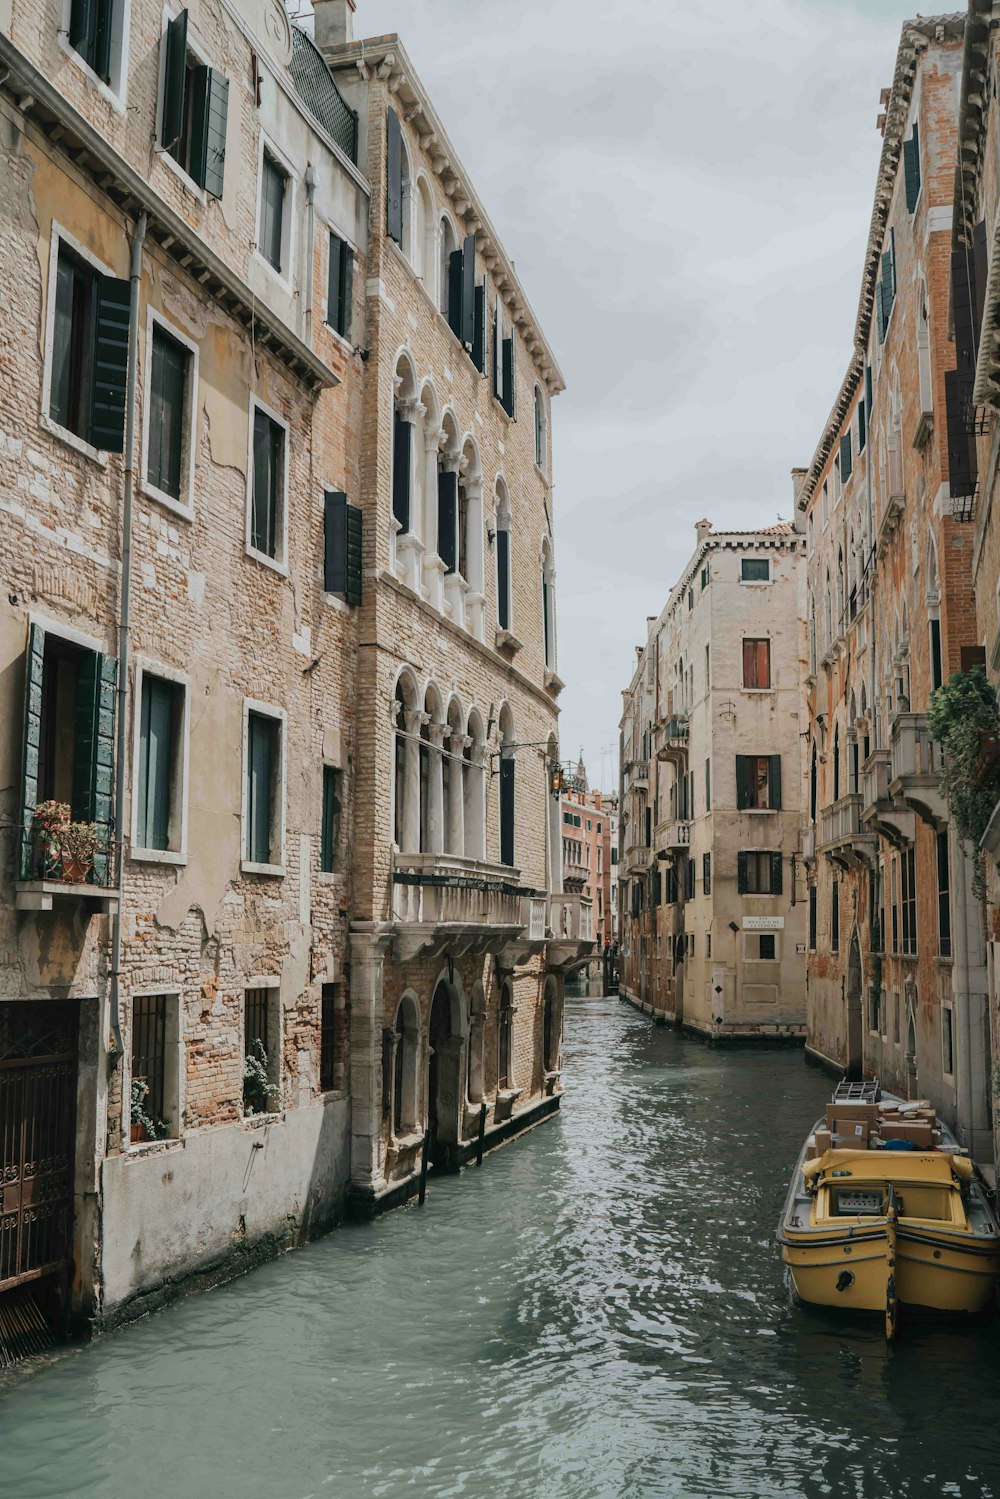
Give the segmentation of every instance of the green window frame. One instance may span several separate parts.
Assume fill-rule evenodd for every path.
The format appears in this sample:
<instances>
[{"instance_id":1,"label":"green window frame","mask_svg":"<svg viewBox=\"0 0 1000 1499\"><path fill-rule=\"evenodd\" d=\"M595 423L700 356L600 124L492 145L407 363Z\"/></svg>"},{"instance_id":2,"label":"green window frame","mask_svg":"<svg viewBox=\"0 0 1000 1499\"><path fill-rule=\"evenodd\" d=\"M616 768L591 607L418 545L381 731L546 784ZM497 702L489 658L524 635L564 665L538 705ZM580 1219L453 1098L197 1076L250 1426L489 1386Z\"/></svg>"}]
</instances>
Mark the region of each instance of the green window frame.
<instances>
[{"instance_id":1,"label":"green window frame","mask_svg":"<svg viewBox=\"0 0 1000 1499\"><path fill-rule=\"evenodd\" d=\"M321 854L320 867L322 872L331 873L335 872L340 833L342 805L342 771L326 764L323 768L321 837Z\"/></svg>"},{"instance_id":2,"label":"green window frame","mask_svg":"<svg viewBox=\"0 0 1000 1499\"><path fill-rule=\"evenodd\" d=\"M351 338L353 286L354 252L340 236L331 232L329 240L328 289L327 324L339 335L347 340Z\"/></svg>"},{"instance_id":3,"label":"green window frame","mask_svg":"<svg viewBox=\"0 0 1000 1499\"><path fill-rule=\"evenodd\" d=\"M124 423L130 313L130 282L98 271L60 238L58 243L53 293L52 324L53 337L49 375L49 416L53 422L100 451L122 453L124 446Z\"/></svg>"},{"instance_id":4,"label":"green window frame","mask_svg":"<svg viewBox=\"0 0 1000 1499\"><path fill-rule=\"evenodd\" d=\"M155 321L152 326L148 422L147 482L176 501L181 500L186 439L190 440L186 431L190 374L192 358L190 351Z\"/></svg>"}]
</instances>

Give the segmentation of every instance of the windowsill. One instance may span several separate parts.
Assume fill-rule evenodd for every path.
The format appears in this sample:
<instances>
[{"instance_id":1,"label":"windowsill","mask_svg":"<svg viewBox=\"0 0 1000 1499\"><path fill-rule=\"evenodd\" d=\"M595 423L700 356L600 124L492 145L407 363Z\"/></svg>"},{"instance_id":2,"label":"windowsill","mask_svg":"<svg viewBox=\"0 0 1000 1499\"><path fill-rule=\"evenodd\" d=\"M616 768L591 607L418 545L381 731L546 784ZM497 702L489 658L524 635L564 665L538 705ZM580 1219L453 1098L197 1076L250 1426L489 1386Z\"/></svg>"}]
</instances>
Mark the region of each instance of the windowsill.
<instances>
[{"instance_id":1,"label":"windowsill","mask_svg":"<svg viewBox=\"0 0 1000 1499\"><path fill-rule=\"evenodd\" d=\"M493 392L493 403L499 410L508 423L516 420L516 416L509 412L503 403L499 395Z\"/></svg>"},{"instance_id":2,"label":"windowsill","mask_svg":"<svg viewBox=\"0 0 1000 1499\"><path fill-rule=\"evenodd\" d=\"M748 815L772 815L780 809L776 808L742 808L737 810L741 813Z\"/></svg>"},{"instance_id":3,"label":"windowsill","mask_svg":"<svg viewBox=\"0 0 1000 1499\"><path fill-rule=\"evenodd\" d=\"M156 145L154 154L159 159L177 176L189 194L195 198L204 206L208 200L208 193L189 174L169 151L161 145Z\"/></svg>"},{"instance_id":4,"label":"windowsill","mask_svg":"<svg viewBox=\"0 0 1000 1499\"><path fill-rule=\"evenodd\" d=\"M774 687L760 688L741 687L740 691L745 695L764 696L776 696L778 690Z\"/></svg>"},{"instance_id":5,"label":"windowsill","mask_svg":"<svg viewBox=\"0 0 1000 1499\"><path fill-rule=\"evenodd\" d=\"M163 491L148 481L143 481L140 486L141 493L166 509L179 518L189 522L195 519L193 505L189 505Z\"/></svg>"},{"instance_id":6,"label":"windowsill","mask_svg":"<svg viewBox=\"0 0 1000 1499\"><path fill-rule=\"evenodd\" d=\"M742 892L742 899L776 899L781 898L776 893L770 892Z\"/></svg>"},{"instance_id":7,"label":"windowsill","mask_svg":"<svg viewBox=\"0 0 1000 1499\"><path fill-rule=\"evenodd\" d=\"M286 872L284 864L275 865L258 863L241 859L241 873L276 878L284 878Z\"/></svg>"},{"instance_id":8,"label":"windowsill","mask_svg":"<svg viewBox=\"0 0 1000 1499\"><path fill-rule=\"evenodd\" d=\"M319 1091L321 1100L324 1105L331 1104L347 1100L350 1096L350 1090L346 1088L332 1088Z\"/></svg>"},{"instance_id":9,"label":"windowsill","mask_svg":"<svg viewBox=\"0 0 1000 1499\"><path fill-rule=\"evenodd\" d=\"M259 1129L274 1124L284 1124L286 1119L285 1109L242 1116L240 1121L243 1128L247 1130Z\"/></svg>"},{"instance_id":10,"label":"windowsill","mask_svg":"<svg viewBox=\"0 0 1000 1499\"><path fill-rule=\"evenodd\" d=\"M739 581L740 586L758 589L766 588L772 586L773 580L750 580L741 578Z\"/></svg>"},{"instance_id":11,"label":"windowsill","mask_svg":"<svg viewBox=\"0 0 1000 1499\"><path fill-rule=\"evenodd\" d=\"M417 1129L401 1135L390 1134L389 1146L398 1152L403 1152L421 1144L424 1138L424 1131Z\"/></svg>"},{"instance_id":12,"label":"windowsill","mask_svg":"<svg viewBox=\"0 0 1000 1499\"><path fill-rule=\"evenodd\" d=\"M343 882L347 877L347 870L337 870L331 871L319 870L316 877L319 885L329 887Z\"/></svg>"},{"instance_id":13,"label":"windowsill","mask_svg":"<svg viewBox=\"0 0 1000 1499\"><path fill-rule=\"evenodd\" d=\"M355 347L352 341L330 324L324 319L323 326L326 332L347 356L353 356L355 352Z\"/></svg>"},{"instance_id":14,"label":"windowsill","mask_svg":"<svg viewBox=\"0 0 1000 1499\"><path fill-rule=\"evenodd\" d=\"M508 630L498 625L496 632L495 639L496 650L509 651L511 655L516 655L522 648L522 642Z\"/></svg>"},{"instance_id":15,"label":"windowsill","mask_svg":"<svg viewBox=\"0 0 1000 1499\"><path fill-rule=\"evenodd\" d=\"M91 459L103 468L108 466L109 454L104 450L98 450L91 444L59 424L46 413L42 411L39 416L39 425L47 432L79 453Z\"/></svg>"},{"instance_id":16,"label":"windowsill","mask_svg":"<svg viewBox=\"0 0 1000 1499\"><path fill-rule=\"evenodd\" d=\"M127 110L126 100L124 92L120 95L107 83L94 72L79 53L69 42L67 33L60 31L58 35L58 43L61 51L74 63L95 86L100 94L117 113L124 116ZM123 56L119 61L124 80L126 70L125 65L126 60Z\"/></svg>"},{"instance_id":17,"label":"windowsill","mask_svg":"<svg viewBox=\"0 0 1000 1499\"><path fill-rule=\"evenodd\" d=\"M178 866L187 864L188 859L187 850L158 850L133 847L129 852L128 857L131 862L170 865Z\"/></svg>"},{"instance_id":18,"label":"windowsill","mask_svg":"<svg viewBox=\"0 0 1000 1499\"><path fill-rule=\"evenodd\" d=\"M183 1137L170 1137L157 1140L138 1142L129 1142L124 1153L125 1159L139 1160L149 1156L163 1153L184 1147L185 1142Z\"/></svg>"},{"instance_id":19,"label":"windowsill","mask_svg":"<svg viewBox=\"0 0 1000 1499\"><path fill-rule=\"evenodd\" d=\"M285 275L282 270L276 267L263 255L255 245L252 254L253 263L261 267L275 286L290 297L293 291L290 278Z\"/></svg>"},{"instance_id":20,"label":"windowsill","mask_svg":"<svg viewBox=\"0 0 1000 1499\"><path fill-rule=\"evenodd\" d=\"M950 956L943 956L939 954L937 958L937 961L939 965L949 968L953 967L954 962L954 958Z\"/></svg>"},{"instance_id":21,"label":"windowsill","mask_svg":"<svg viewBox=\"0 0 1000 1499\"><path fill-rule=\"evenodd\" d=\"M321 595L322 603L349 617L352 608L340 596L324 591Z\"/></svg>"},{"instance_id":22,"label":"windowsill","mask_svg":"<svg viewBox=\"0 0 1000 1499\"><path fill-rule=\"evenodd\" d=\"M251 544L245 543L245 554L263 566L284 577L288 576L288 564L258 551Z\"/></svg>"},{"instance_id":23,"label":"windowsill","mask_svg":"<svg viewBox=\"0 0 1000 1499\"><path fill-rule=\"evenodd\" d=\"M550 487L550 482L547 474L543 468L536 461L534 466L536 472L547 488Z\"/></svg>"}]
</instances>

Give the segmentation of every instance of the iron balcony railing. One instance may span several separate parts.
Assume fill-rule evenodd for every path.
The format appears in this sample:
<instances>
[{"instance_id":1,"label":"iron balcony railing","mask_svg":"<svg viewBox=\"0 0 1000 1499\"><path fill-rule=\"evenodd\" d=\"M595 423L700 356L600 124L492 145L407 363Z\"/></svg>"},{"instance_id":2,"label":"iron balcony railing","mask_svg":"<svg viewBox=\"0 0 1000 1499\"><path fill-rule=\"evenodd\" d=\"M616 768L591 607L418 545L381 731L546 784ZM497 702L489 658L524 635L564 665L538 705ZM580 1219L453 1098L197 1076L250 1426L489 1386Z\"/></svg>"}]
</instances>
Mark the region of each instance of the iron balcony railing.
<instances>
[{"instance_id":1,"label":"iron balcony railing","mask_svg":"<svg viewBox=\"0 0 1000 1499\"><path fill-rule=\"evenodd\" d=\"M117 860L114 856L114 825L110 819L91 824L96 831L94 852L91 856L77 857L63 845L57 832L47 832L33 825L33 818L30 813L20 824L17 860L17 878L23 882L40 882L75 887L87 885L102 889L111 889L115 882Z\"/></svg>"}]
</instances>

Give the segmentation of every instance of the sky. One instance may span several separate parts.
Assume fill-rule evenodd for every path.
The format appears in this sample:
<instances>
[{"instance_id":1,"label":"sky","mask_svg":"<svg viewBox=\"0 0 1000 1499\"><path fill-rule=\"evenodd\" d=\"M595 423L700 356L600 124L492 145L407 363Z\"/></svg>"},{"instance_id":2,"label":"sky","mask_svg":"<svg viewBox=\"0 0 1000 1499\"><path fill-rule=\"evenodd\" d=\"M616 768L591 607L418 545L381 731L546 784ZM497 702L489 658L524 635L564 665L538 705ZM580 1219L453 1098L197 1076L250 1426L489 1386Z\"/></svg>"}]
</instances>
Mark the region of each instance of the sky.
<instances>
[{"instance_id":1,"label":"sky","mask_svg":"<svg viewBox=\"0 0 1000 1499\"><path fill-rule=\"evenodd\" d=\"M748 0L724 6L677 0L502 0L358 0L355 36L398 32L508 253L567 382L552 414L559 653L561 751L566 760L584 754L592 784L617 789L618 718L648 615L657 615L695 546L694 523L705 515L717 529L750 528L792 516L791 468L809 463L848 363L881 140L876 128L880 90L891 82L901 25L915 10L889 0Z\"/></svg>"}]
</instances>

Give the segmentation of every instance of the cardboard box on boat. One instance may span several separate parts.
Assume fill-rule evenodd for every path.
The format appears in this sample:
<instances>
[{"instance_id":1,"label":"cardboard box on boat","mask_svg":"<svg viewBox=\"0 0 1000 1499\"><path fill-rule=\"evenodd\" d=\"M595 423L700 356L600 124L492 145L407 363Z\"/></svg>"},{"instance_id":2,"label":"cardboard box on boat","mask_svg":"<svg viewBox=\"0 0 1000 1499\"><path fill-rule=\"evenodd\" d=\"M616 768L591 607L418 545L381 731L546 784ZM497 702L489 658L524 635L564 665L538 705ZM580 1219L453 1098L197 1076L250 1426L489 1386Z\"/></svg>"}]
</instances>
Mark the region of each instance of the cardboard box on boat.
<instances>
[{"instance_id":1,"label":"cardboard box on boat","mask_svg":"<svg viewBox=\"0 0 1000 1499\"><path fill-rule=\"evenodd\" d=\"M832 1133L827 1129L818 1129L815 1133L814 1137L816 1145L817 1154L820 1155L833 1148Z\"/></svg>"},{"instance_id":2,"label":"cardboard box on boat","mask_svg":"<svg viewBox=\"0 0 1000 1499\"><path fill-rule=\"evenodd\" d=\"M870 1126L868 1120L851 1120L841 1118L834 1120L834 1148L849 1149L867 1149L869 1144Z\"/></svg>"},{"instance_id":3,"label":"cardboard box on boat","mask_svg":"<svg viewBox=\"0 0 1000 1499\"><path fill-rule=\"evenodd\" d=\"M846 1125L863 1121L870 1127L876 1126L879 1110L876 1104L845 1102L835 1102L826 1106L826 1127L835 1133L845 1132L838 1128L838 1120Z\"/></svg>"},{"instance_id":4,"label":"cardboard box on boat","mask_svg":"<svg viewBox=\"0 0 1000 1499\"><path fill-rule=\"evenodd\" d=\"M881 1128L882 1141L899 1140L908 1141L919 1149L931 1149L934 1143L934 1132L931 1123L926 1120L898 1122L885 1120Z\"/></svg>"}]
</instances>

